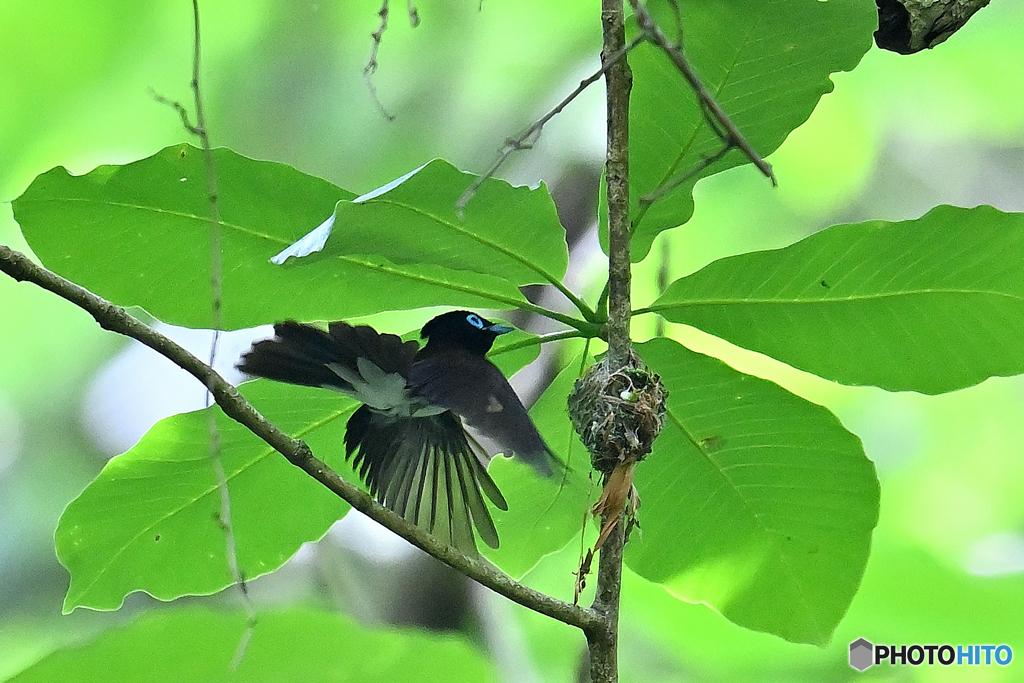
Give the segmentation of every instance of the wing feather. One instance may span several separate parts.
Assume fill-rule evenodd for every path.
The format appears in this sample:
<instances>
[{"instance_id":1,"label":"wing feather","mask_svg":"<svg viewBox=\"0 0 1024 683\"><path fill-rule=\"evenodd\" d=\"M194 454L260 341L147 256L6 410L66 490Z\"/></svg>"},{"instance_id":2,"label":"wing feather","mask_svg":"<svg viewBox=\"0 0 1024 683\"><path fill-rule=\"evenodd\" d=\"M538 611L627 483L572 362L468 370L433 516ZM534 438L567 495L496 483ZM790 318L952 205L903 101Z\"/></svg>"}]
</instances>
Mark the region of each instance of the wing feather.
<instances>
[{"instance_id":1,"label":"wing feather","mask_svg":"<svg viewBox=\"0 0 1024 683\"><path fill-rule=\"evenodd\" d=\"M507 504L475 453L458 418L449 412L423 417L394 417L363 406L350 419L346 437L346 449L353 464L378 501L410 522L467 553L477 554L473 530L477 530L482 540L491 547L498 547L498 537L484 495L502 509L507 509Z\"/></svg>"},{"instance_id":2,"label":"wing feather","mask_svg":"<svg viewBox=\"0 0 1024 683\"><path fill-rule=\"evenodd\" d=\"M464 420L467 424L498 444L506 454L514 455L533 466L541 475L548 476L563 466L543 440L518 397L500 370L484 357L467 352L452 350L442 354L418 357L410 368L408 376L408 390L412 396L423 398L429 404L446 408Z\"/></svg>"}]
</instances>

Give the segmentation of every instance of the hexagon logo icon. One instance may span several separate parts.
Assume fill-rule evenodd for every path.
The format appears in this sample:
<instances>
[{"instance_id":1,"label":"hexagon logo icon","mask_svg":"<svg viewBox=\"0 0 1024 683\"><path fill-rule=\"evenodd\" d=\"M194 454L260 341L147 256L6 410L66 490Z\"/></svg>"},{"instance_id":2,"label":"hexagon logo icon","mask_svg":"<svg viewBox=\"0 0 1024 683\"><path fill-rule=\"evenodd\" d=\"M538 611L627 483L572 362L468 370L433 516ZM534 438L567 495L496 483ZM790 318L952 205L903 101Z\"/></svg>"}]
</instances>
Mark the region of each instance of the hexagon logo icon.
<instances>
[{"instance_id":1,"label":"hexagon logo icon","mask_svg":"<svg viewBox=\"0 0 1024 683\"><path fill-rule=\"evenodd\" d=\"M858 671L862 672L873 665L873 644L862 637L850 643L849 649L849 665Z\"/></svg>"}]
</instances>

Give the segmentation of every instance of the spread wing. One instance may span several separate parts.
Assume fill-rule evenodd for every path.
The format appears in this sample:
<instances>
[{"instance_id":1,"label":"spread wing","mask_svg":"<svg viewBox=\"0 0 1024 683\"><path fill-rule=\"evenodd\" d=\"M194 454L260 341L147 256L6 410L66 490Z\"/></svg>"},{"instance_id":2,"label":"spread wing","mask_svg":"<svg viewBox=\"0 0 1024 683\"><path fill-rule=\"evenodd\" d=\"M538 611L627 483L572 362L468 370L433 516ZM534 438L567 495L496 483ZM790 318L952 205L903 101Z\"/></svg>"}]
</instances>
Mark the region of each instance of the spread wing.
<instances>
[{"instance_id":1,"label":"spread wing","mask_svg":"<svg viewBox=\"0 0 1024 683\"><path fill-rule=\"evenodd\" d=\"M430 404L446 408L462 418L467 424L498 444L508 454L512 454L533 466L541 475L550 476L554 468L562 468L561 463L553 454L543 440L518 397L498 368L485 358L466 352L446 352L441 354L417 358L410 368L408 378L410 395L424 398Z\"/></svg>"},{"instance_id":2,"label":"spread wing","mask_svg":"<svg viewBox=\"0 0 1024 683\"><path fill-rule=\"evenodd\" d=\"M477 553L473 532L474 524L485 544L498 548L498 536L481 491L500 509L507 510L507 503L470 446L465 432L457 417L448 411L425 417L393 417L363 406L355 412L348 422L345 439L347 456L354 455L353 464L377 500L408 521L469 554Z\"/></svg>"},{"instance_id":3,"label":"spread wing","mask_svg":"<svg viewBox=\"0 0 1024 683\"><path fill-rule=\"evenodd\" d=\"M403 342L396 335L380 334L368 326L352 326L342 322L331 323L328 331L289 320L275 325L275 337L257 342L237 366L247 374L290 383L338 390L364 403L349 419L345 437L346 451L376 500L409 521L467 553L476 554L473 525L488 546L498 547L498 536L483 496L487 496L499 509L506 510L508 505L473 450L458 418L443 407L430 406L425 398L410 396L406 379L419 345L415 341Z\"/></svg>"},{"instance_id":4,"label":"spread wing","mask_svg":"<svg viewBox=\"0 0 1024 683\"><path fill-rule=\"evenodd\" d=\"M275 337L257 342L241 359L238 368L248 374L278 381L337 390L377 409L393 410L407 402L406 376L419 346L415 341L404 342L396 335L379 333L367 326L352 326L342 322L331 323L329 331L292 321L275 324Z\"/></svg>"}]
</instances>

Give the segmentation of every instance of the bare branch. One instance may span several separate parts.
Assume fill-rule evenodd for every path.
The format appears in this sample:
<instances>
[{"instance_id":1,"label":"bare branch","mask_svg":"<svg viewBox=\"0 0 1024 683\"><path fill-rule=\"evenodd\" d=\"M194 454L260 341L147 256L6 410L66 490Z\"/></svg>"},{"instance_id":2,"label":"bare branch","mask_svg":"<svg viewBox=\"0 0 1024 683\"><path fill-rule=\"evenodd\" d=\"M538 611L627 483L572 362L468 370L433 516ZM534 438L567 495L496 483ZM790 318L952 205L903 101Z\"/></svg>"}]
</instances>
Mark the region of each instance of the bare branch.
<instances>
[{"instance_id":1,"label":"bare branch","mask_svg":"<svg viewBox=\"0 0 1024 683\"><path fill-rule=\"evenodd\" d=\"M687 59L680 44L670 42L643 3L638 0L628 0L633 8L641 30L645 36L666 54L694 91L709 123L726 145L727 149L736 148L742 151L759 170L776 186L777 182L770 165L753 148L717 102L701 81Z\"/></svg>"},{"instance_id":2,"label":"bare branch","mask_svg":"<svg viewBox=\"0 0 1024 683\"><path fill-rule=\"evenodd\" d=\"M632 77L627 61L616 61L606 71L607 140L605 176L608 211L608 321L606 325L608 353L604 362L614 369L626 366L633 356L630 338L631 276L629 196L629 105ZM595 596L592 608L601 618L603 627L588 634L588 644L591 680L595 683L612 683L618 680L618 625L622 570L623 526L621 522L624 510L605 509L602 513L602 535L606 536L600 548ZM625 34L623 0L602 0L603 48L604 55L615 55L624 50Z\"/></svg>"},{"instance_id":3,"label":"bare branch","mask_svg":"<svg viewBox=\"0 0 1024 683\"><path fill-rule=\"evenodd\" d=\"M193 91L196 116L196 127L188 129L201 140L210 209L211 301L213 335L211 343L208 363L211 367L216 359L222 325L222 277L221 226L217 177L202 97L201 82L202 63L200 10L198 0L192 0L194 37L192 78L190 84ZM255 608L247 590L246 579L239 567L236 540L232 519L232 511L227 479L220 456L220 435L213 410L208 412L208 431L210 439L210 458L216 479L220 496L219 521L225 536L226 556L229 571L238 589L247 617L247 627L238 644L232 663L232 668L237 668L247 649L256 621ZM212 402L212 388L207 385L206 402L208 408Z\"/></svg>"},{"instance_id":4,"label":"bare branch","mask_svg":"<svg viewBox=\"0 0 1024 683\"><path fill-rule=\"evenodd\" d=\"M88 312L102 328L130 337L158 352L191 374L212 391L215 400L227 416L244 426L298 467L361 512L434 557L499 594L523 606L589 633L602 627L602 620L591 610L577 607L524 586L480 558L470 558L378 504L370 495L344 479L312 454L304 442L290 437L271 424L242 397L236 388L226 381L207 364L112 303L36 264L22 254L0 244L0 270L18 281L31 282L65 299Z\"/></svg>"},{"instance_id":5,"label":"bare branch","mask_svg":"<svg viewBox=\"0 0 1024 683\"><path fill-rule=\"evenodd\" d=\"M379 97L372 77L379 65L377 59L378 52L382 41L382 37L388 26L389 10L389 0L382 0L382 4L378 12L380 19L378 29L371 34L373 40L369 59L363 70L363 74L366 85L372 99L384 117L389 121L394 121L395 117L387 111ZM418 25L419 18L410 0L410 18L414 26Z\"/></svg>"},{"instance_id":6,"label":"bare branch","mask_svg":"<svg viewBox=\"0 0 1024 683\"><path fill-rule=\"evenodd\" d=\"M157 102L167 105L177 112L186 131L199 138L203 153L210 211L212 319L213 335L209 356L209 365L213 366L219 344L222 315L222 262L220 242L220 225L217 178L201 93L201 42L200 19L198 0L192 0L193 16L193 65L190 86L193 92L197 123L192 124L187 110L181 102L169 100L151 89L151 93ZM225 535L226 557L229 571L239 590L247 616L247 628L240 642L232 665L236 667L244 654L256 620L255 609L249 596L244 576L238 567L236 542L232 522L230 497L226 477L220 457L220 442L215 417L211 411L209 425L210 447L210 458L220 494L219 522ZM211 390L207 387L207 408L211 403Z\"/></svg>"},{"instance_id":7,"label":"bare branch","mask_svg":"<svg viewBox=\"0 0 1024 683\"><path fill-rule=\"evenodd\" d=\"M607 73L608 69L619 61L631 50L644 40L644 36L640 36L606 59L602 59L602 67L596 72L580 82L578 86L558 104L515 138L507 139L504 146L490 167L473 181L456 202L456 212L462 218L465 207L486 180L494 176L497 171L514 152L523 149L531 149L539 137L544 126L582 93L587 88Z\"/></svg>"},{"instance_id":8,"label":"bare branch","mask_svg":"<svg viewBox=\"0 0 1024 683\"><path fill-rule=\"evenodd\" d=\"M191 123L188 112L184 106L180 102L169 99L157 93L154 89L150 88L150 93L154 100L161 104L168 106L177 112L181 120L183 126L190 134L199 135L199 128Z\"/></svg>"}]
</instances>

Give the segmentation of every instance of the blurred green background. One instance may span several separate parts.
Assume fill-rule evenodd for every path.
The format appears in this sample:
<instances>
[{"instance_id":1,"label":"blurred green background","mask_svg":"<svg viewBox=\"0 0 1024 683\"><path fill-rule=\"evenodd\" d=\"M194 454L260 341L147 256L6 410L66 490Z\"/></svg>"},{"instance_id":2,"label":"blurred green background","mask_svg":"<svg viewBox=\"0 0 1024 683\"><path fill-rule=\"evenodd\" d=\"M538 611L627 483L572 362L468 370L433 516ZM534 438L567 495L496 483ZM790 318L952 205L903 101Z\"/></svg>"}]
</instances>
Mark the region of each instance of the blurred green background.
<instances>
[{"instance_id":1,"label":"blurred green background","mask_svg":"<svg viewBox=\"0 0 1024 683\"><path fill-rule=\"evenodd\" d=\"M668 329L683 342L831 408L863 442L882 479L881 517L862 589L828 649L796 645L736 627L706 607L667 600L662 589L628 575L623 598L621 668L624 681L728 680L1024 680L1020 661L1007 667L875 669L859 675L845 664L848 642L862 636L876 643L1007 643L1024 658L1024 380L1006 377L938 398L837 386L685 328ZM212 142L253 157L282 161L361 194L437 156L479 173L506 139L533 121L595 68L600 39L599 2L421 2L421 25L412 30L403 3L394 3L374 80L382 104L397 118L388 123L368 93L362 74L379 20L377 0L324 3L203 1L204 84ZM905 57L872 49L853 73L835 75L836 88L771 159L780 183L774 190L751 168L736 169L697 184L695 216L685 227L663 234L635 276L635 305L644 306L656 297L659 268L676 278L724 255L785 245L833 223L917 217L936 204L990 204L1010 212L1024 208L1024 1L1002 0L978 13L963 30L932 51ZM61 645L86 639L156 605L136 595L119 614L59 613L67 576L54 557L52 535L62 509L101 468L106 456L85 417L98 392L117 393L117 381L95 389L96 374L128 347L76 308L30 285L0 277L0 681ZM132 161L187 138L175 113L152 94L191 103L191 8L188 2L123 3L110 0L30 3L0 0L0 200L0 242L24 250L9 204L39 174L58 164L80 174L100 164ZM519 153L501 174L517 184L544 179L577 223L591 214L603 151L603 90L595 87L551 123L534 150ZM471 601L503 681L569 680L579 662L582 640L569 628L473 590ZM406 620L375 604L360 577L401 582L406 569L381 571L340 544L328 544L253 586L257 609L326 593L366 622ZM578 558L572 545L536 568L534 584L564 587ZM591 290L602 265L591 234L574 253L580 289ZM179 389L154 379L132 385L140 400L158 402ZM428 313L389 316L395 331L414 328ZM638 340L654 335L655 323L649 315L634 322Z\"/></svg>"}]
</instances>

